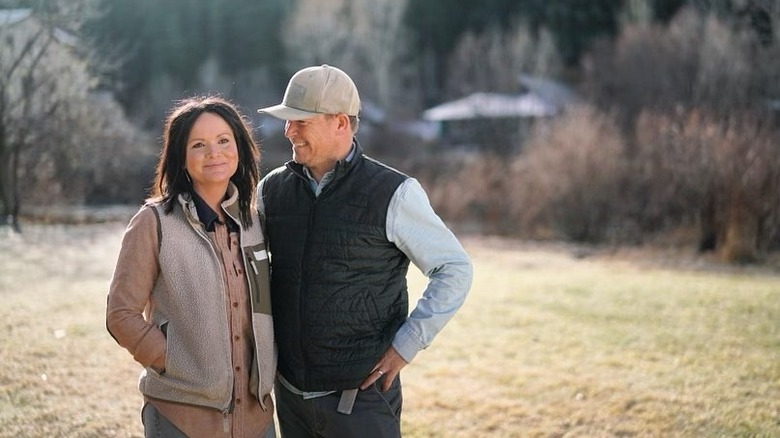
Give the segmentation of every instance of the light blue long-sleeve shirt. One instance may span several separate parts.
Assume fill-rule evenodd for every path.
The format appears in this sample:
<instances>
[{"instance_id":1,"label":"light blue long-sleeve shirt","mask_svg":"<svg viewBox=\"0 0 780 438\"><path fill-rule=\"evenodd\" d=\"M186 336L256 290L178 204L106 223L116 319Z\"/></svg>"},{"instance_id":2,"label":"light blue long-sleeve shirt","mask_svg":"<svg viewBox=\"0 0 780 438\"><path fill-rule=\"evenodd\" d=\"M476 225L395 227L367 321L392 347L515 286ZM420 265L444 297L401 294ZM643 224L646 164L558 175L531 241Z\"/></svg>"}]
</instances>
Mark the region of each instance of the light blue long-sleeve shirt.
<instances>
[{"instance_id":1,"label":"light blue long-sleeve shirt","mask_svg":"<svg viewBox=\"0 0 780 438\"><path fill-rule=\"evenodd\" d=\"M470 259L454 235L434 212L422 187L416 179L408 178L398 188L390 201L386 226L388 240L394 243L429 280L421 297L405 322L396 333L392 345L408 364L419 351L429 346L439 332L454 315L464 302L472 283L473 271Z\"/></svg>"},{"instance_id":2,"label":"light blue long-sleeve shirt","mask_svg":"<svg viewBox=\"0 0 780 438\"><path fill-rule=\"evenodd\" d=\"M387 214L386 227L387 239L395 244L429 280L421 297L405 322L396 333L392 345L407 363L411 362L419 351L428 347L465 301L472 282L473 270L470 259L455 236L434 211L423 188L415 178L407 178L396 190L390 202ZM306 171L313 192L317 197L332 178L332 172L326 173L319 183ZM265 207L262 198L262 180L258 188L258 208L263 216ZM346 160L351 161L354 151Z\"/></svg>"}]
</instances>

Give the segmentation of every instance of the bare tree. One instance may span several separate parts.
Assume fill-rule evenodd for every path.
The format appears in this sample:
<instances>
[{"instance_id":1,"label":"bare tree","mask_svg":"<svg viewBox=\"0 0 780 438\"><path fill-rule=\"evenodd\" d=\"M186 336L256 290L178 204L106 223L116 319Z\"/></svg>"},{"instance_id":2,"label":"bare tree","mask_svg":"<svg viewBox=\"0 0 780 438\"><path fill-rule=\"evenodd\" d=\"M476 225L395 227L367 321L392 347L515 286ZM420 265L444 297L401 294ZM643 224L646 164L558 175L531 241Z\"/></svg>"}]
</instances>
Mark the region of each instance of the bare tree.
<instances>
[{"instance_id":1,"label":"bare tree","mask_svg":"<svg viewBox=\"0 0 780 438\"><path fill-rule=\"evenodd\" d=\"M288 56L290 69L294 71L305 66L323 63L329 63L339 67L346 68L346 64L350 64L352 53L350 49L350 42L352 31L343 19L349 0L299 0L296 4L296 9L289 16L289 21L285 27L285 35L283 39Z\"/></svg>"},{"instance_id":2,"label":"bare tree","mask_svg":"<svg viewBox=\"0 0 780 438\"><path fill-rule=\"evenodd\" d=\"M406 48L403 29L403 14L406 8L406 0L299 0L287 26L285 38L292 71L309 64L330 63L347 71L360 88L363 100L374 100L385 110L396 110L404 73L401 67L400 56Z\"/></svg>"},{"instance_id":3,"label":"bare tree","mask_svg":"<svg viewBox=\"0 0 780 438\"><path fill-rule=\"evenodd\" d=\"M358 51L365 60L365 64L370 74L378 103L387 112L397 111L396 104L397 98L405 93L399 93L404 72L401 68L400 56L406 48L407 42L404 37L403 26L403 15L406 9L407 0L353 0L352 26L354 30L354 43Z\"/></svg>"},{"instance_id":4,"label":"bare tree","mask_svg":"<svg viewBox=\"0 0 780 438\"><path fill-rule=\"evenodd\" d=\"M61 30L50 27L38 19L28 10L6 10L0 23L0 38L4 43L0 48L0 164L0 192L2 196L2 221L19 231L18 219L22 202L22 192L33 175L24 170L36 167L24 165L38 159L45 160L49 146L58 144L62 139L63 129L56 130L58 120L67 119L75 111L82 110L77 103L83 101L91 85L85 63L73 53L75 38Z\"/></svg>"},{"instance_id":5,"label":"bare tree","mask_svg":"<svg viewBox=\"0 0 780 438\"><path fill-rule=\"evenodd\" d=\"M527 24L520 21L507 30L493 27L481 33L469 32L462 37L449 61L449 65L446 88L448 97L458 98L475 91L516 92L519 86L518 75L522 73L541 76L555 77L560 75L563 69L563 64L555 48L552 35L542 27L535 36Z\"/></svg>"}]
</instances>

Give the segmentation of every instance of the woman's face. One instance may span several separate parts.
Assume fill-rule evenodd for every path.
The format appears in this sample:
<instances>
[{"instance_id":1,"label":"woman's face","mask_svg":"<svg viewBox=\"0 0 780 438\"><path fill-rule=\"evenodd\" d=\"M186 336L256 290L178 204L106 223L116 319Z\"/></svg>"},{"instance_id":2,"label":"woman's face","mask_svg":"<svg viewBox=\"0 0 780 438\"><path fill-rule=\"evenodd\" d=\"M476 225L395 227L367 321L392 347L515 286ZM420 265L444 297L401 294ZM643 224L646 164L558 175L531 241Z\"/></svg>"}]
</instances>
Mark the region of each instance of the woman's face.
<instances>
[{"instance_id":1,"label":"woman's face","mask_svg":"<svg viewBox=\"0 0 780 438\"><path fill-rule=\"evenodd\" d=\"M238 165L238 149L232 130L226 121L214 113L205 112L197 118L190 131L186 145L186 157L185 168L189 174L195 190L200 193L207 189L212 190L216 188L226 190L230 177L236 172Z\"/></svg>"}]
</instances>

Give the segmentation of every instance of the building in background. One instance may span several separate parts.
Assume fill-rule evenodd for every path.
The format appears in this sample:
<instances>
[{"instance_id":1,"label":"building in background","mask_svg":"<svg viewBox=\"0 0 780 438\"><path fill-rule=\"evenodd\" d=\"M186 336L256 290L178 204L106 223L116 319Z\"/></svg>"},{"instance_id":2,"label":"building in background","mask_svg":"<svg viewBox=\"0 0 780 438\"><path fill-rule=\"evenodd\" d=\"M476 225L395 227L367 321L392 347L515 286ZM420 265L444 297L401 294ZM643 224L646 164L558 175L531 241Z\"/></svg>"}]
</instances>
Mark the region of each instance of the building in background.
<instances>
[{"instance_id":1,"label":"building in background","mask_svg":"<svg viewBox=\"0 0 780 438\"><path fill-rule=\"evenodd\" d=\"M559 115L568 105L578 102L578 96L565 84L554 80L521 74L518 78L520 89L519 93L506 93L476 92L462 98L440 104L424 111L422 115L423 120L438 124L439 142L446 148L512 153L520 150L537 121Z\"/></svg>"}]
</instances>

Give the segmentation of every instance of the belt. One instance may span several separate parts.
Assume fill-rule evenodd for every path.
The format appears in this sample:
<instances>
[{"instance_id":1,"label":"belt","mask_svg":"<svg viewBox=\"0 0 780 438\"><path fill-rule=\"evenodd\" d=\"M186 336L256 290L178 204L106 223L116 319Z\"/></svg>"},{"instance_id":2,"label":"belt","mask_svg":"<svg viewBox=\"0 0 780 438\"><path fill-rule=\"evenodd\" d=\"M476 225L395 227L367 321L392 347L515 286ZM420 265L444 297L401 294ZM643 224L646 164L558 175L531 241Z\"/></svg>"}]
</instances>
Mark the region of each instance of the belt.
<instances>
[{"instance_id":1,"label":"belt","mask_svg":"<svg viewBox=\"0 0 780 438\"><path fill-rule=\"evenodd\" d=\"M337 410L340 413L347 415L351 414L358 391L358 389L351 389L349 390L344 390L341 395Z\"/></svg>"},{"instance_id":2,"label":"belt","mask_svg":"<svg viewBox=\"0 0 780 438\"><path fill-rule=\"evenodd\" d=\"M358 389L352 389L342 391L337 411L343 414L347 415L351 414L358 391ZM304 400L323 396L334 393L335 391L308 392L301 391L293 385L279 373L277 373L277 377L280 383L288 390L294 394L302 396Z\"/></svg>"}]
</instances>

